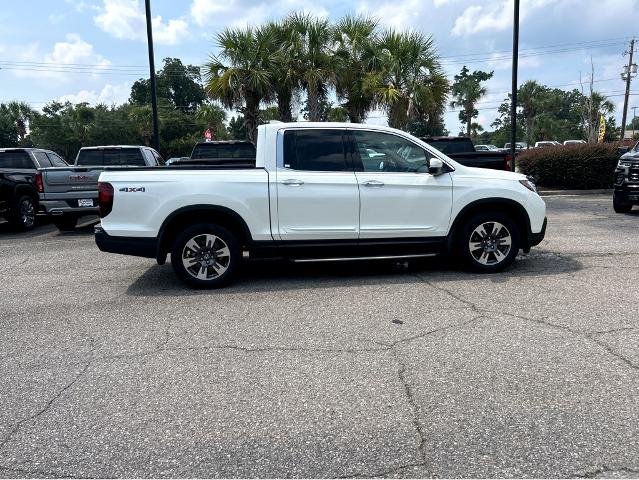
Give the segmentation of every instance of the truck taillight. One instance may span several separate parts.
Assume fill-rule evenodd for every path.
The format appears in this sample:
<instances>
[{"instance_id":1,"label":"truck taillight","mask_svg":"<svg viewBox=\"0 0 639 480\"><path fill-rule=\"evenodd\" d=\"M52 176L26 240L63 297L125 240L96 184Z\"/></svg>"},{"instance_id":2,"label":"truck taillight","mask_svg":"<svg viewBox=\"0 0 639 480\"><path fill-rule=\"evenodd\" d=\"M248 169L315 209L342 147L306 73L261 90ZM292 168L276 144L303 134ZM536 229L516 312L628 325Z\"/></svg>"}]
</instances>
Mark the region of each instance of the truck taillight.
<instances>
[{"instance_id":1,"label":"truck taillight","mask_svg":"<svg viewBox=\"0 0 639 480\"><path fill-rule=\"evenodd\" d=\"M39 193L43 193L44 192L42 174L41 172L37 172L35 176L35 182L36 188Z\"/></svg>"},{"instance_id":2,"label":"truck taillight","mask_svg":"<svg viewBox=\"0 0 639 480\"><path fill-rule=\"evenodd\" d=\"M505 156L505 162L504 169L508 171L512 171L512 162L513 158L512 155L509 154Z\"/></svg>"},{"instance_id":3,"label":"truck taillight","mask_svg":"<svg viewBox=\"0 0 639 480\"><path fill-rule=\"evenodd\" d=\"M98 182L98 194L99 214L101 218L105 217L111 212L113 205L114 191L113 187L110 183L104 182Z\"/></svg>"}]
</instances>

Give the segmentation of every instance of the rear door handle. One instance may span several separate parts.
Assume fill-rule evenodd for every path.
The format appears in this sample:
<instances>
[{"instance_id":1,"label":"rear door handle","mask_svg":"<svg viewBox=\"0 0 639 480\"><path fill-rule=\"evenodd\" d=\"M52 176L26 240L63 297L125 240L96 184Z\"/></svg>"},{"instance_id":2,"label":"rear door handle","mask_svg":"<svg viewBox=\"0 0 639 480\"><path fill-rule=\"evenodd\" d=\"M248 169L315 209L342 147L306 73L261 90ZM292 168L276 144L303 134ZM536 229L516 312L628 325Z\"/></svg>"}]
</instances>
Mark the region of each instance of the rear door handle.
<instances>
[{"instance_id":1,"label":"rear door handle","mask_svg":"<svg viewBox=\"0 0 639 480\"><path fill-rule=\"evenodd\" d=\"M282 184L292 186L300 186L304 184L305 183L301 180L297 179L287 179L282 181Z\"/></svg>"},{"instance_id":2,"label":"rear door handle","mask_svg":"<svg viewBox=\"0 0 639 480\"><path fill-rule=\"evenodd\" d=\"M384 183L380 181L376 180L369 180L364 182L363 181L363 185L369 187L380 187L384 186Z\"/></svg>"}]
</instances>

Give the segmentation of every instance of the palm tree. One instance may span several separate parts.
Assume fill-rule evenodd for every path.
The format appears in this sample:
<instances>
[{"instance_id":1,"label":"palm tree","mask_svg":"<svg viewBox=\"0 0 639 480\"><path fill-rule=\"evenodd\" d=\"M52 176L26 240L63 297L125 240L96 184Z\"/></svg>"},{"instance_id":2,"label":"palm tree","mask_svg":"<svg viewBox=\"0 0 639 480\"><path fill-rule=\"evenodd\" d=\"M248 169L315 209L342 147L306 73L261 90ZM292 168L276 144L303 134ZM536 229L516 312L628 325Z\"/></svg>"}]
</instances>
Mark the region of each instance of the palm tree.
<instances>
[{"instance_id":1,"label":"palm tree","mask_svg":"<svg viewBox=\"0 0 639 480\"><path fill-rule=\"evenodd\" d=\"M310 121L320 121L321 115L321 102L327 95L335 80L336 58L332 49L332 30L328 20L316 18L310 15L293 13L284 21L291 30L291 39L289 49L289 54L296 59L302 87L306 90L308 106L308 116Z\"/></svg>"},{"instance_id":2,"label":"palm tree","mask_svg":"<svg viewBox=\"0 0 639 480\"><path fill-rule=\"evenodd\" d=\"M333 28L333 39L336 44L336 58L335 86L338 100L344 101L343 105L351 122L358 123L362 122L373 106L375 98L373 92L366 88L366 76L373 72L376 66L376 58L375 49L377 38L376 32L378 21L374 18L362 16L346 16Z\"/></svg>"},{"instance_id":3,"label":"palm tree","mask_svg":"<svg viewBox=\"0 0 639 480\"><path fill-rule=\"evenodd\" d=\"M389 125L395 128L406 129L410 120L420 118L420 113L433 116L439 111L443 112L449 89L448 84L442 72L432 38L416 32L400 33L393 30L387 30L381 36L376 49L376 67L373 73L368 76L366 88L374 94L376 104L386 111Z\"/></svg>"},{"instance_id":4,"label":"palm tree","mask_svg":"<svg viewBox=\"0 0 639 480\"><path fill-rule=\"evenodd\" d=\"M517 95L517 104L522 107L522 115L524 119L526 127L526 143L529 145L535 145L534 127L536 117L544 110L545 100L547 97L548 89L535 81L529 80L520 86Z\"/></svg>"},{"instance_id":5,"label":"palm tree","mask_svg":"<svg viewBox=\"0 0 639 480\"><path fill-rule=\"evenodd\" d=\"M152 114L151 107L147 105L143 106L133 106L128 115L129 119L136 129L138 134L146 146L150 145L153 133Z\"/></svg>"},{"instance_id":6,"label":"palm tree","mask_svg":"<svg viewBox=\"0 0 639 480\"><path fill-rule=\"evenodd\" d=\"M27 126L34 113L33 109L25 102L12 101L5 104L6 113L15 126L19 142L20 145L24 145L27 133Z\"/></svg>"},{"instance_id":7,"label":"palm tree","mask_svg":"<svg viewBox=\"0 0 639 480\"><path fill-rule=\"evenodd\" d=\"M255 142L257 138L257 128L260 105L261 101L270 101L273 96L273 80L272 76L274 59L272 54L275 37L272 29L263 27L255 29L249 27L244 29L227 29L217 35L217 43L221 50L220 55L212 55L209 62L205 66L206 90L210 97L221 101L225 107L237 109L244 116L249 140Z\"/></svg>"},{"instance_id":8,"label":"palm tree","mask_svg":"<svg viewBox=\"0 0 639 480\"><path fill-rule=\"evenodd\" d=\"M301 63L293 48L296 32L290 20L281 22L271 22L267 24L265 28L270 29L274 38L272 55L273 61L272 66L273 92L277 102L278 120L285 122L291 122L293 118L292 105L294 93L301 87Z\"/></svg>"},{"instance_id":9,"label":"palm tree","mask_svg":"<svg viewBox=\"0 0 639 480\"><path fill-rule=\"evenodd\" d=\"M219 136L219 134L224 132L225 128L224 123L227 117L225 110L217 104L211 103L205 103L200 106L196 112L196 119L204 125L206 129L210 130L215 134Z\"/></svg>"},{"instance_id":10,"label":"palm tree","mask_svg":"<svg viewBox=\"0 0 639 480\"><path fill-rule=\"evenodd\" d=\"M474 71L471 74L465 65L459 75L455 75L451 91L455 100L451 102L451 107L454 108L458 106L463 107L458 116L461 120L466 122L466 135L470 136L472 120L478 113L475 108L476 103L488 92L484 86L480 83L486 81L493 77L493 72Z\"/></svg>"}]
</instances>

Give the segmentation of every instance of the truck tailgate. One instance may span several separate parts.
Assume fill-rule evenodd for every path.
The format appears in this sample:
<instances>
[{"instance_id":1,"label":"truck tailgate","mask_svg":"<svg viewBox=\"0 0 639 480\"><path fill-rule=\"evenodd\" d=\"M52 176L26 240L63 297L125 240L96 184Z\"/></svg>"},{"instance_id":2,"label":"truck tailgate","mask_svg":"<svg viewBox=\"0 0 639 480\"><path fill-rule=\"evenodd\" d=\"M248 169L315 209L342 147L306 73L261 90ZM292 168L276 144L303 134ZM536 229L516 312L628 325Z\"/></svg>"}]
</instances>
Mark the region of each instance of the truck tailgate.
<instances>
[{"instance_id":1,"label":"truck tailgate","mask_svg":"<svg viewBox=\"0 0 639 480\"><path fill-rule=\"evenodd\" d=\"M98 166L96 167L58 167L39 169L42 175L44 195L88 191L97 191L97 186L99 175L105 168Z\"/></svg>"}]
</instances>

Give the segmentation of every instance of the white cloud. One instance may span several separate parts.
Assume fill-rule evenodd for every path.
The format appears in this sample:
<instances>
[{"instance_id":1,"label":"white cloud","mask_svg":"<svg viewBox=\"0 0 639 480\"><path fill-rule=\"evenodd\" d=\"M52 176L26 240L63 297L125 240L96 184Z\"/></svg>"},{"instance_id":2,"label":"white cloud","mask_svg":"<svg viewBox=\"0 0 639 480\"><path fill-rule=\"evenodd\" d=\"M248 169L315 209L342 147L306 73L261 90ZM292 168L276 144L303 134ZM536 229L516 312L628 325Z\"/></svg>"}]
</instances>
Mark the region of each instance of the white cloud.
<instances>
[{"instance_id":1,"label":"white cloud","mask_svg":"<svg viewBox=\"0 0 639 480\"><path fill-rule=\"evenodd\" d=\"M102 104L110 105L115 104L121 104L127 101L129 97L131 86L131 82L125 82L117 85L107 84L98 92L94 90L82 90L75 94L70 94L64 95L59 98L60 103L68 101L75 104L77 103Z\"/></svg>"},{"instance_id":2,"label":"white cloud","mask_svg":"<svg viewBox=\"0 0 639 480\"><path fill-rule=\"evenodd\" d=\"M6 52L14 59L19 62L23 62L20 69L10 69L15 76L23 78L32 78L62 81L69 80L71 74L80 69L85 72L93 70L94 74L90 77L97 77L98 72L112 65L110 61L94 51L93 45L83 40L78 34L66 34L66 41L56 42L51 51L42 53L37 43L9 46L5 47ZM85 65L84 69L79 65Z\"/></svg>"},{"instance_id":3,"label":"white cloud","mask_svg":"<svg viewBox=\"0 0 639 480\"><path fill-rule=\"evenodd\" d=\"M119 39L146 41L146 18L140 0L104 0L103 6L99 8L99 12L94 18L95 24L105 32ZM152 20L154 41L160 44L175 45L188 35L189 29L188 23L184 18L170 19L166 23L161 16L154 16Z\"/></svg>"},{"instance_id":4,"label":"white cloud","mask_svg":"<svg viewBox=\"0 0 639 480\"><path fill-rule=\"evenodd\" d=\"M512 26L513 20L514 0L506 0L499 2L492 0L486 6L478 5L473 5L466 8L462 14L456 20L451 32L456 36L468 35L478 33L484 31L502 31ZM520 10L520 23L533 11L557 2L559 0L528 0L522 3Z\"/></svg>"},{"instance_id":5,"label":"white cloud","mask_svg":"<svg viewBox=\"0 0 639 480\"><path fill-rule=\"evenodd\" d=\"M328 11L318 1L306 0L277 0L267 1L227 0L223 2L219 0L193 0L190 9L194 22L201 27L213 25L237 27L254 26L273 18L280 18L293 11L308 13L320 17L328 17Z\"/></svg>"},{"instance_id":6,"label":"white cloud","mask_svg":"<svg viewBox=\"0 0 639 480\"><path fill-rule=\"evenodd\" d=\"M384 2L376 5L365 0L360 3L357 11L361 14L371 14L380 20L383 25L397 29L404 29L414 24L419 18L425 5L424 0L408 0L401 2ZM440 0L438 4L443 5L446 0Z\"/></svg>"}]
</instances>

